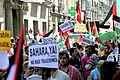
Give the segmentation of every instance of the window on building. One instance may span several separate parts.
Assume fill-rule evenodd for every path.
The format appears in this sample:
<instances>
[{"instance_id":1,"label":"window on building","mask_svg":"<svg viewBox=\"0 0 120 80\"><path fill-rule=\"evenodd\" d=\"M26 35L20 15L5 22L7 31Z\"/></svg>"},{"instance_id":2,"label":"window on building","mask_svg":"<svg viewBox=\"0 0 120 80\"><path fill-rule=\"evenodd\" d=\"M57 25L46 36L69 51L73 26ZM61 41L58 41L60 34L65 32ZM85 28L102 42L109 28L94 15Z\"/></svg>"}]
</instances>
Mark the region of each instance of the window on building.
<instances>
[{"instance_id":1,"label":"window on building","mask_svg":"<svg viewBox=\"0 0 120 80\"><path fill-rule=\"evenodd\" d=\"M41 12L40 10L41 15L40 13L40 18L41 18L45 19L46 13L46 8L43 4L41 7Z\"/></svg>"},{"instance_id":2,"label":"window on building","mask_svg":"<svg viewBox=\"0 0 120 80\"><path fill-rule=\"evenodd\" d=\"M24 19L25 31L25 36L28 32L28 20L26 19Z\"/></svg>"},{"instance_id":3,"label":"window on building","mask_svg":"<svg viewBox=\"0 0 120 80\"><path fill-rule=\"evenodd\" d=\"M43 32L47 33L46 32L46 22L42 22L42 28Z\"/></svg>"},{"instance_id":4,"label":"window on building","mask_svg":"<svg viewBox=\"0 0 120 80\"><path fill-rule=\"evenodd\" d=\"M36 36L38 29L38 21L33 21L33 31L34 29L33 33L34 31L34 36Z\"/></svg>"},{"instance_id":5,"label":"window on building","mask_svg":"<svg viewBox=\"0 0 120 80\"><path fill-rule=\"evenodd\" d=\"M34 3L32 3L31 6L31 16L36 17L37 17L37 15L38 5Z\"/></svg>"}]
</instances>

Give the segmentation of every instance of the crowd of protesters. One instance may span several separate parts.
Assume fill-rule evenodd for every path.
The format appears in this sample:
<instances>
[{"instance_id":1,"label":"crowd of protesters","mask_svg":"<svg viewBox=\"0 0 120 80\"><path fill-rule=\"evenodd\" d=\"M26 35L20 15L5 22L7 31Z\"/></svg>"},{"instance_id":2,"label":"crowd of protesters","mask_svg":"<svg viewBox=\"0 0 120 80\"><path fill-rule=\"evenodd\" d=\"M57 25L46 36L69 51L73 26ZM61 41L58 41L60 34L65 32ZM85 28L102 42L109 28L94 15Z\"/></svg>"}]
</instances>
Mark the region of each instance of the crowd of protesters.
<instances>
[{"instance_id":1,"label":"crowd of protesters","mask_svg":"<svg viewBox=\"0 0 120 80\"><path fill-rule=\"evenodd\" d=\"M34 74L37 76L39 76L39 80L40 80L41 77L41 80L120 80L120 71L118 63L118 57L120 45L118 41L116 39L115 41L107 42L107 41L102 44L86 45L87 46L80 44L76 42L71 45L73 45L72 47L68 49L66 48L65 50L59 51L59 59L58 64L59 62L59 68L51 68L33 67L29 67L28 64L29 46L30 45L25 46L24 44L23 49L23 61L22 65L23 69L20 71L22 72L21 75L20 80L29 80L29 77L33 75ZM16 50L17 43L19 39L17 38L11 38L11 43L12 46L11 51L8 51L8 55L10 60L10 64L13 64L13 60ZM0 80L6 80L7 74L8 71L2 71L1 69L0 74ZM33 40L31 40L31 43L35 43L35 41Z\"/></svg>"}]
</instances>

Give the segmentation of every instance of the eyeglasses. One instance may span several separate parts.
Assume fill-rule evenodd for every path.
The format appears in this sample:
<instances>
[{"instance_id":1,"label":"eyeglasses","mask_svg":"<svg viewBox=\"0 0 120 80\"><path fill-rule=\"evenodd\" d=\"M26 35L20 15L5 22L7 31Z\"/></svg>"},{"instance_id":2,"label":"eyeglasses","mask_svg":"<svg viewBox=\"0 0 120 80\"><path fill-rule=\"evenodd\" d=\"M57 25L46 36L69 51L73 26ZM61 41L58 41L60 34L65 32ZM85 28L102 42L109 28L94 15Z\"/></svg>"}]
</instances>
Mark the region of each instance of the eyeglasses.
<instances>
[{"instance_id":1,"label":"eyeglasses","mask_svg":"<svg viewBox=\"0 0 120 80\"><path fill-rule=\"evenodd\" d=\"M33 73L33 71L37 72L41 69L38 68L35 68L31 67L29 68Z\"/></svg>"}]
</instances>

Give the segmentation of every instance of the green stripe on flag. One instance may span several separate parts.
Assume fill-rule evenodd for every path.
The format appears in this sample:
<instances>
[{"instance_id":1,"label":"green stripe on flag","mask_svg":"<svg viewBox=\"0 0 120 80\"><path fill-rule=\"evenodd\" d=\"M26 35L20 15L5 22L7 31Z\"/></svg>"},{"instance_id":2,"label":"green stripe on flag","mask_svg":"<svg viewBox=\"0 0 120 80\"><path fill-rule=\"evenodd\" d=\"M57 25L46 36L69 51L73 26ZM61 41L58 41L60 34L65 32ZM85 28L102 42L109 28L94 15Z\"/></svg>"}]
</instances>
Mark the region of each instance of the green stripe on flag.
<instances>
[{"instance_id":1,"label":"green stripe on flag","mask_svg":"<svg viewBox=\"0 0 120 80\"><path fill-rule=\"evenodd\" d=\"M99 39L104 42L105 41L111 40L112 39L113 40L117 38L116 32L108 32L104 34L100 34L99 37Z\"/></svg>"},{"instance_id":2,"label":"green stripe on flag","mask_svg":"<svg viewBox=\"0 0 120 80\"><path fill-rule=\"evenodd\" d=\"M116 34L120 34L120 28L114 27L115 29Z\"/></svg>"}]
</instances>

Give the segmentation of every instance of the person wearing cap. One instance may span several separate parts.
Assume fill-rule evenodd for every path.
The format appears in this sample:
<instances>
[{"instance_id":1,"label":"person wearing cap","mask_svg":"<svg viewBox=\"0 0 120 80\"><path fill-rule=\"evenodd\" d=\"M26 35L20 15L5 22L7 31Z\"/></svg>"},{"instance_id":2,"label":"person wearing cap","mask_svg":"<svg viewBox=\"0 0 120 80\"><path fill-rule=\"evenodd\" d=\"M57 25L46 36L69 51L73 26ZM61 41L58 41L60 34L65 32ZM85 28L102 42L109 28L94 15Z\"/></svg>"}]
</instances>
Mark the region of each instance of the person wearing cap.
<instances>
[{"instance_id":1,"label":"person wearing cap","mask_svg":"<svg viewBox=\"0 0 120 80\"><path fill-rule=\"evenodd\" d=\"M97 64L96 68L92 70L91 70L90 74L87 79L88 80L100 80L100 68L103 63L104 63L104 60L100 60Z\"/></svg>"}]
</instances>

